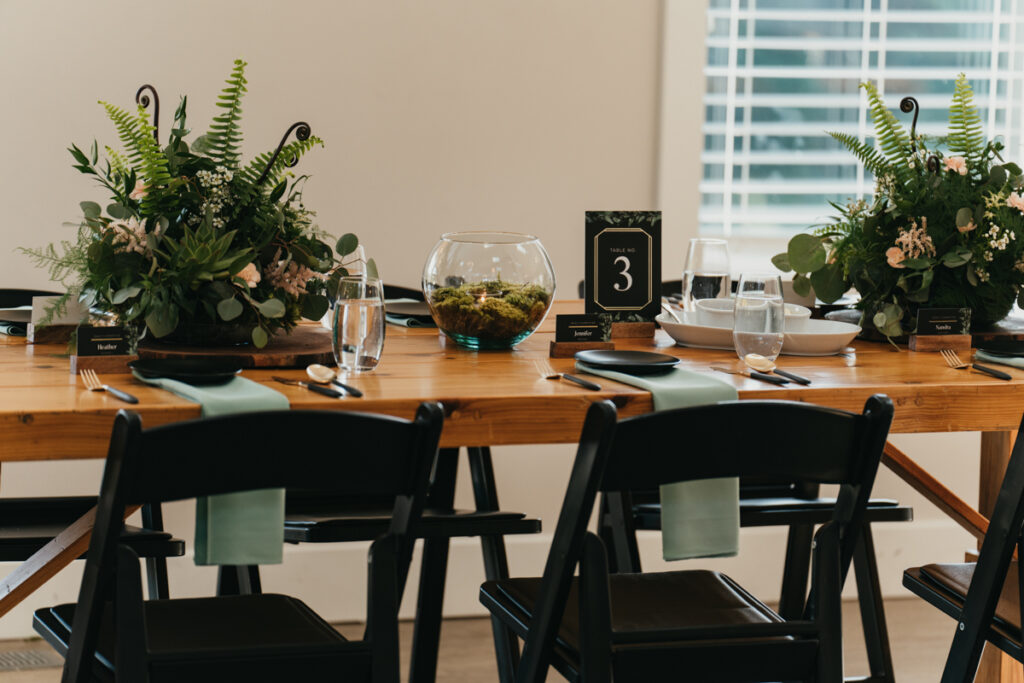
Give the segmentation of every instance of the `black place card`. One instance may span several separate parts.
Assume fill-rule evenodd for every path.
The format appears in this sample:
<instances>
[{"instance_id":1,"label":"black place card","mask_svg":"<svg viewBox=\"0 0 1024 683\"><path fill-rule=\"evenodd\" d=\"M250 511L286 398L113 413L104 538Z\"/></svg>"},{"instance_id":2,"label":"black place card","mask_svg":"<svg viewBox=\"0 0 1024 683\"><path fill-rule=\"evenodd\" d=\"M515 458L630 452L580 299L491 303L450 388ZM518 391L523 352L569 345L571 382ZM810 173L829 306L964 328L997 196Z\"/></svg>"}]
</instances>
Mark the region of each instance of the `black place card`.
<instances>
[{"instance_id":1,"label":"black place card","mask_svg":"<svg viewBox=\"0 0 1024 683\"><path fill-rule=\"evenodd\" d=\"M556 342L581 342L608 341L610 329L608 325L603 323L599 316L593 315L577 315L561 314L556 316Z\"/></svg>"},{"instance_id":2,"label":"black place card","mask_svg":"<svg viewBox=\"0 0 1024 683\"><path fill-rule=\"evenodd\" d=\"M963 335L970 334L971 308L923 308L918 310L916 334L921 335Z\"/></svg>"},{"instance_id":3,"label":"black place card","mask_svg":"<svg viewBox=\"0 0 1024 683\"><path fill-rule=\"evenodd\" d=\"M661 211L587 211L586 216L585 277L585 302L587 315L602 314L615 320L652 321L660 310L661 261Z\"/></svg>"},{"instance_id":4,"label":"black place card","mask_svg":"<svg viewBox=\"0 0 1024 683\"><path fill-rule=\"evenodd\" d=\"M86 356L125 355L129 353L129 344L125 338L124 329L120 326L94 326L80 325L77 330L77 356Z\"/></svg>"}]
</instances>

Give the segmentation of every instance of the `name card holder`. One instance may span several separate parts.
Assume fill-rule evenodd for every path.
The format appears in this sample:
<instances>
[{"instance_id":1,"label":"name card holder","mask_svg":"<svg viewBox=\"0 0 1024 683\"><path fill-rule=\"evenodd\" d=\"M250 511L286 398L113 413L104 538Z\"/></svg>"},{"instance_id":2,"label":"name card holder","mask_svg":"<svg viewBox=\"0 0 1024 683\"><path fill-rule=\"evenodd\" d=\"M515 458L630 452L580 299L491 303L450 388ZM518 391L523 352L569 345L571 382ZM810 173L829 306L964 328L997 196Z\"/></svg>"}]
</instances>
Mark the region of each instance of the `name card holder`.
<instances>
[{"instance_id":1,"label":"name card holder","mask_svg":"<svg viewBox=\"0 0 1024 683\"><path fill-rule=\"evenodd\" d=\"M568 315L564 314L556 316L556 339L549 344L549 358L572 358L577 351L597 349L609 350L614 349L614 344L608 340L608 325L597 315Z\"/></svg>"},{"instance_id":2,"label":"name card holder","mask_svg":"<svg viewBox=\"0 0 1024 683\"><path fill-rule=\"evenodd\" d=\"M122 374L130 372L129 363L138 359L137 355L128 353L129 345L122 326L100 326L80 325L77 330L76 351L70 358L70 373L78 375L83 369L90 369L100 373L113 373Z\"/></svg>"},{"instance_id":3,"label":"name card holder","mask_svg":"<svg viewBox=\"0 0 1024 683\"><path fill-rule=\"evenodd\" d=\"M923 308L918 311L917 326L914 334L909 335L908 346L911 351L938 351L942 349L951 349L955 351L970 351L972 342L970 331L971 310L967 308Z\"/></svg>"}]
</instances>

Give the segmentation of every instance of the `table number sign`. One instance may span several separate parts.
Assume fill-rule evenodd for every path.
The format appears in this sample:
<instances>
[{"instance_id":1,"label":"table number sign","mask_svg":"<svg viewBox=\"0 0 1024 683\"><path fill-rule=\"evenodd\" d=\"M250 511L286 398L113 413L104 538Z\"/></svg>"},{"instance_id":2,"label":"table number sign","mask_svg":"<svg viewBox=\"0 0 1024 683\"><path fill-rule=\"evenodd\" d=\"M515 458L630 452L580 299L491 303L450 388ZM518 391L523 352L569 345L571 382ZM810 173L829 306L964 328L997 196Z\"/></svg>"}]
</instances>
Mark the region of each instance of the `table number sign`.
<instances>
[{"instance_id":1,"label":"table number sign","mask_svg":"<svg viewBox=\"0 0 1024 683\"><path fill-rule=\"evenodd\" d=\"M615 321L653 321L660 309L661 255L661 211L656 211L586 212L585 285L585 302L587 315L603 314Z\"/></svg>"}]
</instances>

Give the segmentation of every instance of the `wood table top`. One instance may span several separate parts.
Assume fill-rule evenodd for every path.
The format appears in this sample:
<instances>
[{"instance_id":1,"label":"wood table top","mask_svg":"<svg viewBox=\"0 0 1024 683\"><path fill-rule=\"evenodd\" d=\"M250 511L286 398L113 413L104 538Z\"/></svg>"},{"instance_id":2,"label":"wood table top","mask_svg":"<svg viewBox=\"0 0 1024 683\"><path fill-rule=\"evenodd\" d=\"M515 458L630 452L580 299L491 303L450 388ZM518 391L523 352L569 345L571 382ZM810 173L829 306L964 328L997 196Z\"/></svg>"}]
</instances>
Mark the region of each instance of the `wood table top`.
<instances>
[{"instance_id":1,"label":"wood table top","mask_svg":"<svg viewBox=\"0 0 1024 683\"><path fill-rule=\"evenodd\" d=\"M575 442L589 402L612 399L624 417L652 410L649 392L599 377L602 391L591 391L568 382L542 379L534 362L547 360L558 372L572 371L574 360L547 358L556 313L580 312L582 302L558 302L540 330L512 351L477 352L457 347L433 329L408 329L389 325L381 364L376 371L345 380L364 391L364 399L334 399L272 381L272 374L305 379L303 370L245 370L241 375L284 392L295 409L346 409L411 417L420 401L437 400L445 404L447 417L442 441L445 446ZM741 399L791 399L859 412L870 394L887 393L896 404L893 432L1002 431L1017 429L1024 406L1024 370L1002 367L1015 378L1005 382L974 371L949 369L936 352L896 352L888 343L856 342L845 354L823 357L780 356L779 365L813 380L809 387L792 384L779 387L736 375L711 371L710 363L736 360L734 352L679 348L661 329L654 339L616 340L616 348L655 350L680 357L680 367L713 375L737 387ZM148 426L198 417L198 405L124 375L104 374L102 380L139 396L140 404L131 407L104 393L87 392L69 369L69 359L59 345L28 345L9 339L0 344L0 461L104 457L114 414L126 406L138 411Z\"/></svg>"}]
</instances>

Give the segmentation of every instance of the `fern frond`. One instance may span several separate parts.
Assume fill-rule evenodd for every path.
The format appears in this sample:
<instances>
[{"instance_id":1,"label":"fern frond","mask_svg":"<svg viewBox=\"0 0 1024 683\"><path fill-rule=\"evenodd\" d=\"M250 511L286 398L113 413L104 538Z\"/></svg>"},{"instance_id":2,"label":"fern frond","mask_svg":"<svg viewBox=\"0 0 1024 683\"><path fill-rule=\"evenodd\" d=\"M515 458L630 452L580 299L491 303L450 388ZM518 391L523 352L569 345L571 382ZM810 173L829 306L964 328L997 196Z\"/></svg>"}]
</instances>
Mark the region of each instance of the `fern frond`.
<instances>
[{"instance_id":1,"label":"fern frond","mask_svg":"<svg viewBox=\"0 0 1024 683\"><path fill-rule=\"evenodd\" d=\"M876 177L893 172L892 167L883 155L875 148L866 144L854 135L838 132L827 132L828 135L839 142L858 158L867 170Z\"/></svg>"},{"instance_id":2,"label":"fern frond","mask_svg":"<svg viewBox=\"0 0 1024 683\"><path fill-rule=\"evenodd\" d=\"M980 117L973 101L973 92L964 74L960 73L957 78L954 93L949 113L950 130L947 138L950 154L964 156L969 168L980 167L986 145Z\"/></svg>"},{"instance_id":3,"label":"fern frond","mask_svg":"<svg viewBox=\"0 0 1024 683\"><path fill-rule=\"evenodd\" d=\"M129 175L131 166L127 159L122 154L108 146L105 146L105 150L107 154L112 170L124 176Z\"/></svg>"},{"instance_id":4,"label":"fern frond","mask_svg":"<svg viewBox=\"0 0 1024 683\"><path fill-rule=\"evenodd\" d=\"M913 170L908 163L911 155L911 143L909 135L894 115L885 104L873 83L864 81L861 85L867 93L872 120L875 128L877 141L898 181L903 185L913 176Z\"/></svg>"},{"instance_id":5,"label":"fern frond","mask_svg":"<svg viewBox=\"0 0 1024 683\"><path fill-rule=\"evenodd\" d=\"M256 183L273 156L273 152L269 151L258 155L247 164L245 168L236 173L232 185L236 196L242 200L237 202L235 206L243 206L260 190ZM297 140L283 147L262 185L263 188L271 189L277 185L289 162L294 158L299 159L315 145L323 146L323 141L314 135L306 140Z\"/></svg>"},{"instance_id":6,"label":"fern frond","mask_svg":"<svg viewBox=\"0 0 1024 683\"><path fill-rule=\"evenodd\" d=\"M240 127L241 113L240 100L247 90L245 86L247 82L244 76L244 69L247 64L241 60L236 60L231 76L226 81L227 85L218 98L217 106L226 111L214 117L207 136L211 157L218 165L222 165L232 172L238 168L242 135Z\"/></svg>"},{"instance_id":7,"label":"fern frond","mask_svg":"<svg viewBox=\"0 0 1024 683\"><path fill-rule=\"evenodd\" d=\"M137 114L138 129L142 134L137 144L143 178L147 187L147 191L141 202L142 213L151 216L160 214L160 201L168 196L166 191L172 180L168 170L168 160L155 137L155 128L151 125L145 108L140 105Z\"/></svg>"},{"instance_id":8,"label":"fern frond","mask_svg":"<svg viewBox=\"0 0 1024 683\"><path fill-rule=\"evenodd\" d=\"M108 116L114 124L131 166L135 166L141 163L142 157L140 150L141 139L145 135L141 132L139 118L134 114L109 103L100 101Z\"/></svg>"}]
</instances>

